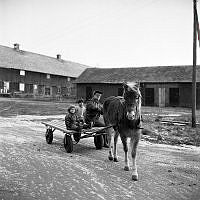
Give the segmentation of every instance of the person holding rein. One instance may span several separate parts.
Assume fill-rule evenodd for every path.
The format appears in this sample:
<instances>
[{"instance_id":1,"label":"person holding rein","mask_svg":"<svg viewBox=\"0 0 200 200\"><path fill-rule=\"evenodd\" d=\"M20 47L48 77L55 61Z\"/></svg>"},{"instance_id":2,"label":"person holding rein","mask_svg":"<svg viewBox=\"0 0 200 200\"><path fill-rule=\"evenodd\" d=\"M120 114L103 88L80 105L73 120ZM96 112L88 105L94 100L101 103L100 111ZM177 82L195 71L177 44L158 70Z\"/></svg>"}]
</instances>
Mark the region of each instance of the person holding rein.
<instances>
[{"instance_id":1,"label":"person holding rein","mask_svg":"<svg viewBox=\"0 0 200 200\"><path fill-rule=\"evenodd\" d=\"M85 123L89 125L91 127L89 128L96 127L105 127L105 125L103 121L100 121L100 116L103 115L103 107L101 103L99 102L102 94L102 92L97 90L95 91L94 91L92 99L87 102L86 106L85 119ZM103 134L104 142L104 147L108 148L109 147L108 144L107 134L105 134L104 136Z\"/></svg>"}]
</instances>

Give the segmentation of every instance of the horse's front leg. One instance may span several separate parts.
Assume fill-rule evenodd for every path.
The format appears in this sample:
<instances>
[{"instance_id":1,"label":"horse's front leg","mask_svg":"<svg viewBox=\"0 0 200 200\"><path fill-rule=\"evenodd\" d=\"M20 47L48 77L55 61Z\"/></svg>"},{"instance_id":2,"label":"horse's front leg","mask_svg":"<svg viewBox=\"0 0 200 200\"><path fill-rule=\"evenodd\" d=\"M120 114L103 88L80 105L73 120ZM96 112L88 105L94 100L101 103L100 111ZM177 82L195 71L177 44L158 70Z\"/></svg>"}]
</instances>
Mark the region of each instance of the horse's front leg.
<instances>
[{"instance_id":1,"label":"horse's front leg","mask_svg":"<svg viewBox=\"0 0 200 200\"><path fill-rule=\"evenodd\" d=\"M114 162L118 162L117 149L117 141L118 143L119 132L117 131L115 131L114 140Z\"/></svg>"},{"instance_id":2,"label":"horse's front leg","mask_svg":"<svg viewBox=\"0 0 200 200\"><path fill-rule=\"evenodd\" d=\"M108 134L107 134L109 149L109 153L108 158L111 162L113 159L113 152L111 143L112 141L113 135L112 130L110 127L107 131Z\"/></svg>"},{"instance_id":3,"label":"horse's front leg","mask_svg":"<svg viewBox=\"0 0 200 200\"><path fill-rule=\"evenodd\" d=\"M123 147L125 154L125 165L124 169L125 171L129 171L130 169L129 165L128 152L127 138L125 137L121 137L122 143L123 143Z\"/></svg>"},{"instance_id":4,"label":"horse's front leg","mask_svg":"<svg viewBox=\"0 0 200 200\"><path fill-rule=\"evenodd\" d=\"M139 135L135 137L137 138L131 138L130 142L131 148L131 153L133 165L132 180L137 181L138 179L138 174L137 170L136 159L137 149L139 141L139 136Z\"/></svg>"}]
</instances>

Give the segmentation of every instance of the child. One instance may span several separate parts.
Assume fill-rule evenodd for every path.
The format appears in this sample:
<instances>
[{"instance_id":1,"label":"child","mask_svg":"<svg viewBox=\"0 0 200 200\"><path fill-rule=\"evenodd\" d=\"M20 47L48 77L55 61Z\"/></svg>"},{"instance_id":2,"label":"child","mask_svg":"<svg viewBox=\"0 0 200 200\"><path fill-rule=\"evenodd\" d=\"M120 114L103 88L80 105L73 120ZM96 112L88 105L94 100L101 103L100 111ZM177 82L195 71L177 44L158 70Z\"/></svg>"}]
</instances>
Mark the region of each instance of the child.
<instances>
[{"instance_id":1,"label":"child","mask_svg":"<svg viewBox=\"0 0 200 200\"><path fill-rule=\"evenodd\" d=\"M71 130L75 130L76 131L81 132L82 128L81 124L78 117L76 113L76 107L73 105L72 105L68 108L68 112L65 117L65 122L67 129Z\"/></svg>"},{"instance_id":2,"label":"child","mask_svg":"<svg viewBox=\"0 0 200 200\"><path fill-rule=\"evenodd\" d=\"M83 103L84 103L83 99L79 99L78 102L78 107L76 108L78 117L80 118L80 120L84 122L84 116L86 108L85 107Z\"/></svg>"}]
</instances>

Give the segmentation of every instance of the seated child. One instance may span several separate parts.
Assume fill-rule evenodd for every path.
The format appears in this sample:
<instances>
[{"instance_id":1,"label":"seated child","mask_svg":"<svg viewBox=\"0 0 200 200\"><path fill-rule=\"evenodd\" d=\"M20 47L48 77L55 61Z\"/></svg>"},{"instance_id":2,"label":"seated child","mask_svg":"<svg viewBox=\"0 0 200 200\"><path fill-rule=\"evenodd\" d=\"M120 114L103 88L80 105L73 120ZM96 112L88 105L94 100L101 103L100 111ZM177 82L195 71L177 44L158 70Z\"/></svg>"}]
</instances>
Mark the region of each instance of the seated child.
<instances>
[{"instance_id":1,"label":"seated child","mask_svg":"<svg viewBox=\"0 0 200 200\"><path fill-rule=\"evenodd\" d=\"M76 113L76 107L73 105L72 105L68 108L68 112L65 117L65 122L67 129L72 130L74 130L80 132L82 128L82 126Z\"/></svg>"}]
</instances>

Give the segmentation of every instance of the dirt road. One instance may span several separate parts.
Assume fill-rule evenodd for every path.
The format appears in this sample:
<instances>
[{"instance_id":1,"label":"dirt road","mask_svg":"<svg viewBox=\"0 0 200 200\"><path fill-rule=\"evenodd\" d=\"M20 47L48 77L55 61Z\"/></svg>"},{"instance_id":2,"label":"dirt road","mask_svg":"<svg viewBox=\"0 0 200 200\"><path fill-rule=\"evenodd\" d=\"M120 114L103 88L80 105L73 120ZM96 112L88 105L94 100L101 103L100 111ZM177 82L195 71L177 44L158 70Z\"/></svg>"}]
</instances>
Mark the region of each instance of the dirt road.
<instances>
[{"instance_id":1,"label":"dirt road","mask_svg":"<svg viewBox=\"0 0 200 200\"><path fill-rule=\"evenodd\" d=\"M112 200L116 199L157 200L163 199L178 200L185 199L200 200L200 151L199 147L183 146L173 146L157 144L153 144L143 141L140 142L138 153L138 163L139 181L135 182L131 181L131 171L127 172L123 170L124 164L123 162L124 156L121 143L119 146L119 156L120 162L116 163L111 162L107 160L108 149L99 150L95 150L92 138L82 140L75 146L73 154L67 154L63 146L63 134L55 131L53 145L47 145L44 136L45 128L40 122L49 118L63 118L63 116L18 116L16 117L6 118L0 117L0 199L9 200L56 199L60 200L65 199L69 200L73 199L89 199L94 200L106 199Z\"/></svg>"}]
</instances>

